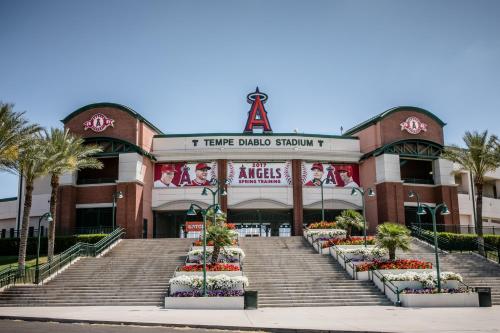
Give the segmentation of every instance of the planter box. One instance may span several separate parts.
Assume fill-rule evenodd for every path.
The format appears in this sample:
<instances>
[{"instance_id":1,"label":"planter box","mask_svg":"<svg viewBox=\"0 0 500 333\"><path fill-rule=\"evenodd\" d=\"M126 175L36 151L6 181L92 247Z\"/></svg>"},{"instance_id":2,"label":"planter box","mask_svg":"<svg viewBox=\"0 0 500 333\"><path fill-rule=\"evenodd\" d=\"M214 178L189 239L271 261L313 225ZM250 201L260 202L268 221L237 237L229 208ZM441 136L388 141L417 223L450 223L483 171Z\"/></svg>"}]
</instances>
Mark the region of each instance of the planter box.
<instances>
[{"instance_id":1,"label":"planter box","mask_svg":"<svg viewBox=\"0 0 500 333\"><path fill-rule=\"evenodd\" d=\"M229 276L242 276L244 272L240 271L207 271L207 276L223 275L222 274ZM189 271L190 272L184 271L175 271L174 276L174 277L181 276L191 276L196 275L203 276L203 272L201 271L197 271L193 272Z\"/></svg>"},{"instance_id":2,"label":"planter box","mask_svg":"<svg viewBox=\"0 0 500 333\"><path fill-rule=\"evenodd\" d=\"M430 294L408 294L400 293L400 301L402 306L407 307L479 307L479 298L477 293L473 292L468 293L452 293ZM397 302L397 294L387 286L385 288L382 281L376 276L370 273L373 282L388 298L390 300L395 303ZM392 281L392 283L400 289L408 288L412 288L416 289L423 288L422 283L417 281ZM442 281L442 288L457 288L459 285L458 281L451 280L449 281ZM389 273L396 273L410 271L422 272L431 270L422 269L420 270L384 270L378 272Z\"/></svg>"},{"instance_id":3,"label":"planter box","mask_svg":"<svg viewBox=\"0 0 500 333\"><path fill-rule=\"evenodd\" d=\"M172 294L178 292L186 292L193 291L193 288L185 286L179 285L177 285L173 284L175 285L170 285L170 294ZM240 283L233 288L228 290L244 290L243 283ZM211 297L209 298L213 298L215 297Z\"/></svg>"},{"instance_id":4,"label":"planter box","mask_svg":"<svg viewBox=\"0 0 500 333\"><path fill-rule=\"evenodd\" d=\"M165 308L170 309L200 309L235 310L240 310L244 309L244 297L240 296L235 297L165 297Z\"/></svg>"},{"instance_id":5,"label":"planter box","mask_svg":"<svg viewBox=\"0 0 500 333\"><path fill-rule=\"evenodd\" d=\"M388 269L386 270L378 270L380 273L385 274L399 274L404 273L409 271L418 272L423 272L430 271L430 269ZM359 272L355 272L355 279L358 280L372 280L372 275L371 271L363 271ZM349 275L354 278L354 277L351 271L348 271Z\"/></svg>"},{"instance_id":6,"label":"planter box","mask_svg":"<svg viewBox=\"0 0 500 333\"><path fill-rule=\"evenodd\" d=\"M324 255L329 255L329 249L327 248L322 248L322 245L328 241L318 241L320 242L315 242L313 245L314 248L319 254Z\"/></svg>"},{"instance_id":7,"label":"planter box","mask_svg":"<svg viewBox=\"0 0 500 333\"><path fill-rule=\"evenodd\" d=\"M230 265L237 266L235 267L240 267L240 263L238 262L234 262L232 263L225 263L225 264ZM197 263L185 263L186 266L197 265L199 264ZM207 264L211 261L207 260ZM201 264L203 263L198 263Z\"/></svg>"},{"instance_id":8,"label":"planter box","mask_svg":"<svg viewBox=\"0 0 500 333\"><path fill-rule=\"evenodd\" d=\"M326 237L333 238L346 238L346 235L333 236L319 235L321 236L315 235L309 235L308 230L306 232L305 230L304 236L310 244L314 244L312 243L318 238ZM328 232L332 230L338 230L336 229L311 229L311 231L319 231Z\"/></svg>"}]
</instances>

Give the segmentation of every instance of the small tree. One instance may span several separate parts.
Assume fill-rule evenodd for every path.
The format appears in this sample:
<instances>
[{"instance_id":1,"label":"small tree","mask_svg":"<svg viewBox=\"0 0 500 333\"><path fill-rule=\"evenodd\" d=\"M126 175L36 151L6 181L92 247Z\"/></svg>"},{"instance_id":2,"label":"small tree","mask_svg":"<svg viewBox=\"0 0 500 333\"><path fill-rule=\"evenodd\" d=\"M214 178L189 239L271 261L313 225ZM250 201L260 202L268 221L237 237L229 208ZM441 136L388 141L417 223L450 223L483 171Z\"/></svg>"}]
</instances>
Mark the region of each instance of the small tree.
<instances>
[{"instance_id":1,"label":"small tree","mask_svg":"<svg viewBox=\"0 0 500 333\"><path fill-rule=\"evenodd\" d=\"M376 244L379 247L387 249L389 253L389 259L394 260L396 256L395 255L397 249L400 249L404 251L409 251L411 242L410 230L404 226L399 224L389 222L385 222L377 227Z\"/></svg>"},{"instance_id":2,"label":"small tree","mask_svg":"<svg viewBox=\"0 0 500 333\"><path fill-rule=\"evenodd\" d=\"M226 227L225 224L211 224L207 229L207 242L212 240L213 244L212 260L211 258L212 265L218 262L219 255L223 247L232 245L232 234L231 230Z\"/></svg>"},{"instance_id":3,"label":"small tree","mask_svg":"<svg viewBox=\"0 0 500 333\"><path fill-rule=\"evenodd\" d=\"M336 218L337 225L341 228L346 230L347 237L350 238L352 233L352 229L363 230L364 225L363 222L363 216L358 212L354 210L348 209L350 210L345 210L341 212L341 215Z\"/></svg>"}]
</instances>

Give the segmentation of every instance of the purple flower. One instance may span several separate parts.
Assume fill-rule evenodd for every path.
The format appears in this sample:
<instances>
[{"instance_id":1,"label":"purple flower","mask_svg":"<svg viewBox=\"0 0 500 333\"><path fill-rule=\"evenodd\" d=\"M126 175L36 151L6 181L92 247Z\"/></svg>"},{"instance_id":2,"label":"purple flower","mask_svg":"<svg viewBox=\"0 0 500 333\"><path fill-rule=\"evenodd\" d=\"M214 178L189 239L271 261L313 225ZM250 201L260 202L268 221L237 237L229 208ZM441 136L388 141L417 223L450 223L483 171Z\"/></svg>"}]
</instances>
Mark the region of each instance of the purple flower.
<instances>
[{"instance_id":1,"label":"purple flower","mask_svg":"<svg viewBox=\"0 0 500 333\"><path fill-rule=\"evenodd\" d=\"M245 291L241 290L207 290L207 293L208 297L230 297L243 296ZM202 295L202 291L200 290L195 290L191 291L186 291L173 293L170 297L201 297Z\"/></svg>"}]
</instances>

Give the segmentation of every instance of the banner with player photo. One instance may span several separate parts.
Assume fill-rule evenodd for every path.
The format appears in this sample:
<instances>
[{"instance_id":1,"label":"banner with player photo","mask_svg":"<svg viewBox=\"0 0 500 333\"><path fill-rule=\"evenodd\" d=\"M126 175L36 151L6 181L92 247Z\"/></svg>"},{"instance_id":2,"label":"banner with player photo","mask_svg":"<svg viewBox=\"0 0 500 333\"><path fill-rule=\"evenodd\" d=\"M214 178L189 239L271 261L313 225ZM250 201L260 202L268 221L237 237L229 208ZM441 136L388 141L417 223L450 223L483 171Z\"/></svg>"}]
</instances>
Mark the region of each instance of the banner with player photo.
<instances>
[{"instance_id":1,"label":"banner with player photo","mask_svg":"<svg viewBox=\"0 0 500 333\"><path fill-rule=\"evenodd\" d=\"M228 161L228 178L230 185L239 186L288 186L292 184L291 169L291 161L277 162L242 162Z\"/></svg>"},{"instance_id":2,"label":"banner with player photo","mask_svg":"<svg viewBox=\"0 0 500 333\"><path fill-rule=\"evenodd\" d=\"M189 186L210 186L212 180L217 179L217 164L216 160L211 162L185 162L163 163L158 163L155 165L154 180L154 188L171 188Z\"/></svg>"},{"instance_id":3,"label":"banner with player photo","mask_svg":"<svg viewBox=\"0 0 500 333\"><path fill-rule=\"evenodd\" d=\"M350 188L355 187L359 187L360 182L359 179L359 166L356 164L340 164L332 162L302 162L302 174L303 186L320 186L320 181L324 180L323 185L325 187L346 187Z\"/></svg>"}]
</instances>

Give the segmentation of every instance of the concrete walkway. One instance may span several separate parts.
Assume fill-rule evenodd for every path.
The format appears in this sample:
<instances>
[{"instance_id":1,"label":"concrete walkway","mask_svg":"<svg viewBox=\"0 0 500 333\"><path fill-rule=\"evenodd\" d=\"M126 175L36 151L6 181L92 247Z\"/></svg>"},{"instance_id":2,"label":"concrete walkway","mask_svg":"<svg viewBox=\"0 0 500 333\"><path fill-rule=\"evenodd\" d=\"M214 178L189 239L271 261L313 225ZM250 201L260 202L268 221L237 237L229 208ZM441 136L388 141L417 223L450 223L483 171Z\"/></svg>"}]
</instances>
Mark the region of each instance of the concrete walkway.
<instances>
[{"instance_id":1,"label":"concrete walkway","mask_svg":"<svg viewBox=\"0 0 500 333\"><path fill-rule=\"evenodd\" d=\"M500 305L489 308L402 308L379 306L322 307L314 308L269 308L254 310L169 310L156 307L104 307L0 307L0 318L19 318L66 320L78 322L115 323L174 325L235 329L239 328L250 329L290 329L300 331L311 329L316 330L370 332L500 332Z\"/></svg>"}]
</instances>

